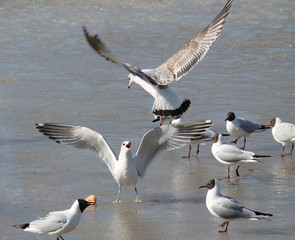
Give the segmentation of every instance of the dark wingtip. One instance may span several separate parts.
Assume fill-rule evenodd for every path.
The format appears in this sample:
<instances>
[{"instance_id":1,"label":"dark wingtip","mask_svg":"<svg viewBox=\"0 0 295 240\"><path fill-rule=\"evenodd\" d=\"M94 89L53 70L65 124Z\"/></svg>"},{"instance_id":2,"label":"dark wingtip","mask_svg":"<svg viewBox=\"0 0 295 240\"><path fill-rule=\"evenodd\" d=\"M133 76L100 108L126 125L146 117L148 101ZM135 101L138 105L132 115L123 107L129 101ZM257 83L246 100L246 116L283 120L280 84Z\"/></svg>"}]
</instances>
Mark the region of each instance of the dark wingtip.
<instances>
[{"instance_id":1,"label":"dark wingtip","mask_svg":"<svg viewBox=\"0 0 295 240\"><path fill-rule=\"evenodd\" d=\"M29 227L30 224L28 223L24 224L18 225L13 225L13 227L23 229L27 229L25 228Z\"/></svg>"}]
</instances>

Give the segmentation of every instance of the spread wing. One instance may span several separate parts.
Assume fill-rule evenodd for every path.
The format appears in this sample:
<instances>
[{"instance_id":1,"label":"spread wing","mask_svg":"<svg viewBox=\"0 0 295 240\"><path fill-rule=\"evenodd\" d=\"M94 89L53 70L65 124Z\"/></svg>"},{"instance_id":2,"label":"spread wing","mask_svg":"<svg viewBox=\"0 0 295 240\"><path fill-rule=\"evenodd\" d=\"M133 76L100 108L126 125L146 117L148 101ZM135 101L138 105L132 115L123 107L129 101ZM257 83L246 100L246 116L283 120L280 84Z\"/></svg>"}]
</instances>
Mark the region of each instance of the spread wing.
<instances>
[{"instance_id":1,"label":"spread wing","mask_svg":"<svg viewBox=\"0 0 295 240\"><path fill-rule=\"evenodd\" d=\"M52 140L56 141L57 143L69 145L76 148L85 149L91 150L96 152L109 168L111 172L114 168L116 161L116 155L110 147L102 135L86 127L69 125L56 123L36 123L36 128L42 133L47 136Z\"/></svg>"},{"instance_id":2,"label":"spread wing","mask_svg":"<svg viewBox=\"0 0 295 240\"><path fill-rule=\"evenodd\" d=\"M139 176L143 176L147 167L153 159L162 152L181 147L192 141L195 141L200 138L202 133L204 132L212 126L213 122L212 120L204 120L200 121L194 121L165 125L156 128L148 132L144 135L142 139L139 147L135 156L136 165Z\"/></svg>"},{"instance_id":3,"label":"spread wing","mask_svg":"<svg viewBox=\"0 0 295 240\"><path fill-rule=\"evenodd\" d=\"M211 23L192 39L185 44L178 52L168 59L160 66L155 70L157 77L157 82L161 85L165 85L175 80L179 80L183 76L187 74L206 54L212 44L217 38L220 34L219 33L223 28L223 26L226 22L226 18L232 5L232 0L229 0L224 7Z\"/></svg>"},{"instance_id":4,"label":"spread wing","mask_svg":"<svg viewBox=\"0 0 295 240\"><path fill-rule=\"evenodd\" d=\"M136 66L126 63L119 61L116 57L112 55L110 50L107 47L102 41L97 34L95 35L90 35L87 30L85 26L83 26L84 36L85 34L86 39L89 44L98 54L106 59L106 60L116 64L124 67L131 73L139 77L144 80L149 82L154 85L158 84L150 77L143 72Z\"/></svg>"}]
</instances>

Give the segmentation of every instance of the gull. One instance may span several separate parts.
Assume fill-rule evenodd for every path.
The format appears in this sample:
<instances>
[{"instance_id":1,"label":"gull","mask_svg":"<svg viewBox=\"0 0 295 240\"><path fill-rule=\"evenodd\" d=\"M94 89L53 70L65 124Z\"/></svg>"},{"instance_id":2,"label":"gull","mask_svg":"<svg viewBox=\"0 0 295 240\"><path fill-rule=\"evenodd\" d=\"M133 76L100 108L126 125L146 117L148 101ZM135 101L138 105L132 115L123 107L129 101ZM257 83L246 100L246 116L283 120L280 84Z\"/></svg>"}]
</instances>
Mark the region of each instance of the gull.
<instances>
[{"instance_id":1,"label":"gull","mask_svg":"<svg viewBox=\"0 0 295 240\"><path fill-rule=\"evenodd\" d=\"M240 149L245 149L246 140L246 136L247 137L254 132L259 132L264 131L270 127L256 123L252 122L252 121L241 118L236 117L236 115L232 112L228 112L227 114L227 118L225 119L226 123L226 128L230 135L238 138L230 143L236 143L240 137L244 137L244 144L242 148Z\"/></svg>"},{"instance_id":2,"label":"gull","mask_svg":"<svg viewBox=\"0 0 295 240\"><path fill-rule=\"evenodd\" d=\"M136 201L140 202L137 192L136 184L138 180L138 177L143 177L147 167L161 152L178 148L187 144L191 141L198 140L203 132L210 128L213 123L213 120L201 120L199 121L192 121L172 124L160 126L149 131L142 137L141 142L134 157L132 157L130 141L124 141L121 146L121 147L118 159L115 154L107 142L101 134L83 126L77 126L55 123L36 123L37 129L46 136L58 143L70 145L70 146L82 149L88 149L96 152L108 167L112 175L118 184L119 188L116 203L120 201L119 199L122 185L134 185L136 196Z\"/></svg>"},{"instance_id":3,"label":"gull","mask_svg":"<svg viewBox=\"0 0 295 240\"><path fill-rule=\"evenodd\" d=\"M108 61L124 67L129 71L129 83L128 87L129 89L134 82L140 86L155 98L151 113L155 115L155 121L160 119L160 126L164 120L178 118L189 108L191 102L187 99L181 99L168 85L169 82L177 81L189 72L206 54L212 44L220 34L219 33L223 28L232 5L232 0L229 0L224 7L211 23L198 34L190 40L176 53L155 69L145 69L141 70L139 67L120 61L116 58L102 41L98 35L90 35L84 25L83 29L86 39L89 44L97 53Z\"/></svg>"},{"instance_id":4,"label":"gull","mask_svg":"<svg viewBox=\"0 0 295 240\"><path fill-rule=\"evenodd\" d=\"M274 118L273 118L270 123L265 126L269 126L274 128L272 128L272 133L273 137L277 142L282 144L282 153L277 157L283 157L287 155L290 155L291 157L294 148L295 140L295 125L290 123L284 122L278 117ZM284 154L285 146L289 144L292 144L291 152L286 154Z\"/></svg>"},{"instance_id":5,"label":"gull","mask_svg":"<svg viewBox=\"0 0 295 240\"><path fill-rule=\"evenodd\" d=\"M182 158L190 158L191 154L191 149L193 144L196 145L197 145L197 150L195 154L192 156L197 157L200 151L200 145L205 142L210 141L216 133L210 130L206 130L205 132L201 134L201 136L198 140L194 141L192 141L189 145L189 151L187 156L182 156ZM229 136L229 134L223 133L221 134L224 136Z\"/></svg>"},{"instance_id":6,"label":"gull","mask_svg":"<svg viewBox=\"0 0 295 240\"><path fill-rule=\"evenodd\" d=\"M221 134L216 134L211 140L213 143L211 149L213 155L217 161L228 166L228 180L230 177L230 166L237 166L236 171L236 177L240 177L239 173L238 171L241 164L248 163L258 162L257 158L271 157L267 155L257 155L253 152L242 150L235 146L230 144L226 144L224 138Z\"/></svg>"},{"instance_id":7,"label":"gull","mask_svg":"<svg viewBox=\"0 0 295 240\"><path fill-rule=\"evenodd\" d=\"M182 158L190 158L191 154L191 152L192 144L197 145L197 150L195 154L193 155L196 157L197 157L200 150L199 151L200 145L200 144L205 142L207 141L211 141L212 138L215 134L216 133L210 130L206 130L206 131L202 133L199 139L190 143L189 146L189 151L187 156L182 156Z\"/></svg>"},{"instance_id":8,"label":"gull","mask_svg":"<svg viewBox=\"0 0 295 240\"><path fill-rule=\"evenodd\" d=\"M49 212L47 216L43 218L38 219L25 224L13 225L13 227L19 228L29 232L41 234L46 234L57 237L57 240L59 240L59 238L64 239L60 234L68 233L76 228L80 220L83 211L90 205L93 204L82 199L77 199L69 209L61 211L57 211Z\"/></svg>"},{"instance_id":9,"label":"gull","mask_svg":"<svg viewBox=\"0 0 295 240\"><path fill-rule=\"evenodd\" d=\"M199 187L200 188L207 188L209 189L206 196L206 205L209 211L213 216L221 218L226 221L219 225L222 229L225 225L225 230L221 230L218 232L227 232L229 222L238 219L246 219L251 220L268 219L268 217L273 216L272 214L264 213L252 210L241 205L238 201L233 198L226 196L222 195L220 189L219 181L215 179L211 179L207 184Z\"/></svg>"}]
</instances>

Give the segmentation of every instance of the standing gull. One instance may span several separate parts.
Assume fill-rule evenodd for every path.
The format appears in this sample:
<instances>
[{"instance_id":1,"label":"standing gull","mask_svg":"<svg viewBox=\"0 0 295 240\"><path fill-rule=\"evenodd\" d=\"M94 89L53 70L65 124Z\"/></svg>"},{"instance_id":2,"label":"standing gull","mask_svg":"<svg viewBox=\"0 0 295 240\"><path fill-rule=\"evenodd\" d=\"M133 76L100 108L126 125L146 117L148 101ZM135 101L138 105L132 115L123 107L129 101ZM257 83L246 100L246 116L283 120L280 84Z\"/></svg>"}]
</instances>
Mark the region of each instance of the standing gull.
<instances>
[{"instance_id":1,"label":"standing gull","mask_svg":"<svg viewBox=\"0 0 295 240\"><path fill-rule=\"evenodd\" d=\"M248 163L258 162L257 158L269 157L271 156L263 155L257 155L253 152L242 150L235 146L230 144L226 144L222 134L216 134L212 139L213 144L212 145L211 150L213 155L217 161L228 166L228 178L230 178L230 166L237 166L236 171L236 177L240 177L239 173L238 171L241 164Z\"/></svg>"},{"instance_id":2,"label":"standing gull","mask_svg":"<svg viewBox=\"0 0 295 240\"><path fill-rule=\"evenodd\" d=\"M134 185L136 196L136 201L140 201L138 197L136 185L138 178L143 176L149 164L162 152L181 147L201 137L202 133L211 127L214 121L208 120L201 120L199 121L192 121L166 125L158 127L146 133L143 137L136 153L134 157L132 157L131 148L131 143L128 141L124 141L121 146L121 148L118 159L115 154L102 135L97 132L85 127L54 123L37 123L36 126L39 131L58 143L65 144L78 148L95 151L108 167L112 175L118 184L119 185L118 196L115 202L119 202L121 186L126 185Z\"/></svg>"},{"instance_id":3,"label":"standing gull","mask_svg":"<svg viewBox=\"0 0 295 240\"><path fill-rule=\"evenodd\" d=\"M140 69L136 66L119 61L111 52L102 41L98 35L90 35L84 25L83 27L84 33L87 40L90 45L96 52L107 60L121 66L125 67L130 73L128 77L129 79L128 89L134 83L139 85L150 94L154 97L155 100L152 108L152 112L159 121L160 119L160 126L165 119L177 119L190 107L190 100L186 99L181 99L168 85L169 82L177 81L191 70L206 54L209 48L219 35L220 32L226 22L226 18L232 5L232 0L229 0L221 11L211 23L198 34L190 40L175 54L169 58L157 68L153 69Z\"/></svg>"},{"instance_id":4,"label":"standing gull","mask_svg":"<svg viewBox=\"0 0 295 240\"><path fill-rule=\"evenodd\" d=\"M241 118L236 117L236 115L232 112L228 112L227 114L227 118L225 119L226 123L226 128L230 135L238 138L230 143L236 143L240 137L244 137L244 144L242 148L240 149L245 149L246 140L246 136L247 137L254 132L259 132L264 131L270 127L256 123L252 122L252 121Z\"/></svg>"},{"instance_id":5,"label":"standing gull","mask_svg":"<svg viewBox=\"0 0 295 240\"><path fill-rule=\"evenodd\" d=\"M280 156L279 154L279 157L283 157L286 155L290 155L291 157L294 148L295 140L295 125L291 124L292 123L282 122L282 120L278 117L274 118L273 118L270 123L265 126L268 126L273 127L272 130L272 134L274 138L277 142L282 144L282 152ZM284 154L285 146L289 144L292 144L291 152L286 154Z\"/></svg>"},{"instance_id":6,"label":"standing gull","mask_svg":"<svg viewBox=\"0 0 295 240\"><path fill-rule=\"evenodd\" d=\"M235 199L221 194L219 182L215 179L211 179L207 184L199 187L200 188L207 188L209 189L206 196L206 205L209 211L213 216L221 218L226 221L219 225L222 229L225 225L225 230L221 230L218 232L227 232L229 222L238 219L245 219L252 220L267 219L267 217L273 216L272 214L264 213L252 210L243 206Z\"/></svg>"},{"instance_id":7,"label":"standing gull","mask_svg":"<svg viewBox=\"0 0 295 240\"><path fill-rule=\"evenodd\" d=\"M93 204L83 199L77 199L69 209L62 211L58 211L50 212L46 217L38 219L28 223L19 225L15 225L12 227L20 228L26 231L41 234L46 234L57 237L57 240L59 240L59 238L64 239L61 234L67 233L71 231L76 228L80 220L83 211L90 205Z\"/></svg>"}]
</instances>

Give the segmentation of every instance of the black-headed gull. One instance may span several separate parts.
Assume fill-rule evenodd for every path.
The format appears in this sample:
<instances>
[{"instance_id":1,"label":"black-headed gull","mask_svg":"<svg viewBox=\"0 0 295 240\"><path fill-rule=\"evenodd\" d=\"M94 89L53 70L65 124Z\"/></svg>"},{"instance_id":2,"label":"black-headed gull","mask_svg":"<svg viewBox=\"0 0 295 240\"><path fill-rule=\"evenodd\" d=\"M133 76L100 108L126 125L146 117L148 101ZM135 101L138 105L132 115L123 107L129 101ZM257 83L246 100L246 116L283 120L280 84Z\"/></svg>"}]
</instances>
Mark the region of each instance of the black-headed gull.
<instances>
[{"instance_id":1,"label":"black-headed gull","mask_svg":"<svg viewBox=\"0 0 295 240\"><path fill-rule=\"evenodd\" d=\"M57 237L57 240L59 240L59 238L64 239L61 235L69 232L76 228L80 220L83 211L90 205L93 204L82 199L77 199L69 209L61 211L57 211L49 212L47 216L43 218L38 219L28 223L19 225L15 225L12 227L20 228L26 231L34 233L42 234L46 234Z\"/></svg>"},{"instance_id":2,"label":"black-headed gull","mask_svg":"<svg viewBox=\"0 0 295 240\"><path fill-rule=\"evenodd\" d=\"M291 157L294 148L295 140L295 125L290 123L284 122L278 117L274 118L273 118L270 123L265 126L269 126L274 128L272 128L272 133L273 137L278 143L282 144L282 152L280 156L279 154L279 157L283 157L287 155L290 155ZM289 144L292 144L292 147L290 153L284 154L285 146Z\"/></svg>"},{"instance_id":3,"label":"black-headed gull","mask_svg":"<svg viewBox=\"0 0 295 240\"><path fill-rule=\"evenodd\" d=\"M236 116L233 112L228 112L227 114L227 118L225 119L226 123L226 128L230 135L238 138L230 143L237 143L237 142L240 137L244 137L244 144L242 148L240 149L245 149L246 140L246 136L247 137L254 132L259 132L264 131L270 127L256 123L252 122L252 121L237 117Z\"/></svg>"},{"instance_id":4,"label":"black-headed gull","mask_svg":"<svg viewBox=\"0 0 295 240\"><path fill-rule=\"evenodd\" d=\"M213 142L211 149L213 155L217 161L228 166L228 178L230 178L230 166L237 166L236 171L236 177L240 177L238 170L241 164L248 163L258 162L257 158L269 157L271 156L263 155L257 155L253 152L242 150L237 147L233 145L229 144L226 143L222 134L216 134L212 139L211 141Z\"/></svg>"},{"instance_id":5,"label":"black-headed gull","mask_svg":"<svg viewBox=\"0 0 295 240\"><path fill-rule=\"evenodd\" d=\"M118 159L115 154L102 135L97 132L85 127L54 123L37 123L36 126L39 131L58 143L66 144L78 148L91 150L95 151L108 167L114 178L117 182L119 186L118 196L115 202L119 202L121 186L126 185L134 185L136 194L136 201L140 201L138 197L136 185L138 178L143 176L150 162L156 158L160 152L178 148L200 138L202 133L211 127L214 121L208 120L202 120L200 121L192 121L166 125L158 127L146 133L143 137L136 153L134 157L132 157L131 148L131 143L128 141L124 141L121 146L121 148Z\"/></svg>"},{"instance_id":6,"label":"black-headed gull","mask_svg":"<svg viewBox=\"0 0 295 240\"><path fill-rule=\"evenodd\" d=\"M160 122L160 126L165 119L172 119L177 118L183 114L190 107L190 100L186 99L181 99L167 84L173 81L177 81L191 70L206 54L209 48L219 35L219 32L222 30L232 4L232 0L229 0L221 11L212 22L197 35L186 43L179 51L168 59L156 69L144 69L142 70L133 65L119 61L111 52L97 35L90 35L85 27L83 27L84 33L87 40L91 47L100 55L109 61L124 67L130 72L129 77L129 82L128 89L134 83L138 84L154 97L155 100L152 108L152 112Z\"/></svg>"},{"instance_id":7,"label":"black-headed gull","mask_svg":"<svg viewBox=\"0 0 295 240\"><path fill-rule=\"evenodd\" d=\"M199 187L200 188L207 188L209 189L206 196L206 205L209 211L213 216L221 218L226 221L219 225L222 229L225 225L225 230L221 230L218 232L227 232L228 228L229 222L238 219L244 219L253 220L266 219L273 214L264 213L252 210L243 206L235 199L221 194L219 182L215 179L211 179L207 184Z\"/></svg>"}]
</instances>

